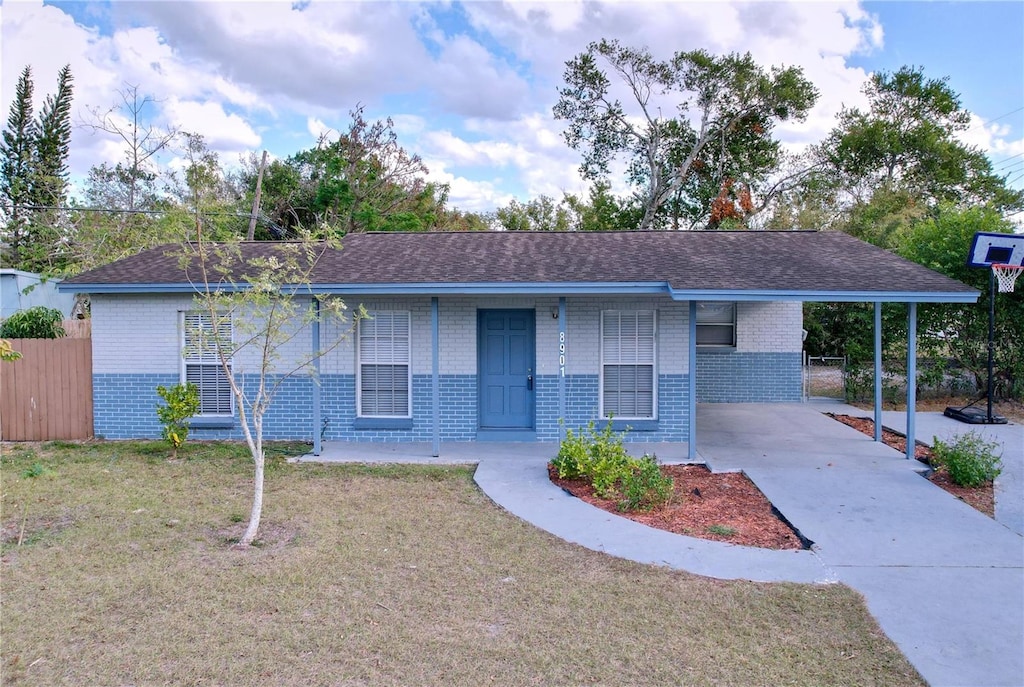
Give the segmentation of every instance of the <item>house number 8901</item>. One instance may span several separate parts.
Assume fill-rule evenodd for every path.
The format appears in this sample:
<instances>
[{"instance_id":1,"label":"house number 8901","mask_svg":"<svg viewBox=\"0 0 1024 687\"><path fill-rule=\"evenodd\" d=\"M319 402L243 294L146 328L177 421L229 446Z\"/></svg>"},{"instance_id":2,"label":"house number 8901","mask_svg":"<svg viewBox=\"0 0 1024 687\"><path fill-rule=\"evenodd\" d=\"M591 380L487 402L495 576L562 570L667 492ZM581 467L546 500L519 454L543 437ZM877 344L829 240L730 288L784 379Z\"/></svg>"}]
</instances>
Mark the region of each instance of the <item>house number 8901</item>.
<instances>
[{"instance_id":1,"label":"house number 8901","mask_svg":"<svg viewBox=\"0 0 1024 687\"><path fill-rule=\"evenodd\" d=\"M559 368L561 377L565 377L566 348L565 339L565 332L559 332Z\"/></svg>"}]
</instances>

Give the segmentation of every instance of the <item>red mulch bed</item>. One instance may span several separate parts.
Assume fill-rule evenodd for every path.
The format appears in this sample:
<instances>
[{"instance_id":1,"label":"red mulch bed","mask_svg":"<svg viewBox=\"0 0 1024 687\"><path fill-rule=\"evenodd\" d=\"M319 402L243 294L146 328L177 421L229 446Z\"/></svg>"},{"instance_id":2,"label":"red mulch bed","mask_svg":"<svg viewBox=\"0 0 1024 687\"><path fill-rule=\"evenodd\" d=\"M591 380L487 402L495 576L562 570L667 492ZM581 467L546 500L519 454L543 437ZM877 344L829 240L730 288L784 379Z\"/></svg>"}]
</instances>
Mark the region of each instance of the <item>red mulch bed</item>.
<instances>
[{"instance_id":1,"label":"red mulch bed","mask_svg":"<svg viewBox=\"0 0 1024 687\"><path fill-rule=\"evenodd\" d=\"M994 487L992 481L975 488L963 487L955 484L944 469L939 468L926 478L934 484L991 518L995 517ZM856 429L869 436L874 437L874 421L870 419L828 413L832 418ZM903 435L883 427L883 443L905 453L906 449L906 439ZM932 451L928 446L917 444L915 448L915 459L931 466Z\"/></svg>"},{"instance_id":2,"label":"red mulch bed","mask_svg":"<svg viewBox=\"0 0 1024 687\"><path fill-rule=\"evenodd\" d=\"M706 467L699 465L661 465L661 472L674 478L674 495L666 506L647 512L620 512L617 507L618 500L597 498L591 486L584 481L560 479L556 471L549 466L549 475L553 482L575 496L597 507L655 528L695 537L742 545L776 549L804 549L803 543L791 527L777 516L768 500L743 473L711 473ZM714 526L733 529L732 536L708 530Z\"/></svg>"}]
</instances>

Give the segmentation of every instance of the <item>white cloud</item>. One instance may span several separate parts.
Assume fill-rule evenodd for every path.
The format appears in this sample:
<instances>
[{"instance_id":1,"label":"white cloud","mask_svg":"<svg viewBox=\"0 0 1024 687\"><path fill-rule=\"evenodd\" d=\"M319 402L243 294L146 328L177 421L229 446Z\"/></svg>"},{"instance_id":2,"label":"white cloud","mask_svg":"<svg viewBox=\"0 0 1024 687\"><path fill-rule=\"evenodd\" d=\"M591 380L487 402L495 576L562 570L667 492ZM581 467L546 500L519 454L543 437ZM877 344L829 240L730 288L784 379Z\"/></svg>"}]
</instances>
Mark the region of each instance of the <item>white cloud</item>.
<instances>
[{"instance_id":1,"label":"white cloud","mask_svg":"<svg viewBox=\"0 0 1024 687\"><path fill-rule=\"evenodd\" d=\"M220 104L213 102L184 101L173 98L164 104L164 112L169 121L183 132L198 133L202 135L210 149L222 153L237 153L249 151L259 146L262 139L243 118L236 114L226 112Z\"/></svg>"},{"instance_id":2,"label":"white cloud","mask_svg":"<svg viewBox=\"0 0 1024 687\"><path fill-rule=\"evenodd\" d=\"M977 115L972 113L968 128L962 132L958 132L957 137L965 144L979 148L989 154L993 159L1011 157L1024 153L1024 138L1011 138L1013 128L1005 122L987 122Z\"/></svg>"},{"instance_id":3,"label":"white cloud","mask_svg":"<svg viewBox=\"0 0 1024 687\"><path fill-rule=\"evenodd\" d=\"M825 2L472 2L432 5L409 2L191 2L123 2L67 5L68 11L33 0L0 5L2 52L0 100L6 113L21 66L32 63L40 103L62 65L70 62L75 76L75 117L81 116L89 105L104 110L118 100L117 91L129 83L156 99L148 113L153 123L196 131L225 156L264 146L280 158L294 153L326 131L346 128L349 111L362 102L370 119L391 115L401 145L423 156L434 180L451 184L453 205L481 211L517 197L585 192L586 184L578 177L579 154L564 145L564 124L551 116L566 61L600 38L616 38L628 46L646 46L660 59L680 50L749 51L761 65L799 65L822 94L805 122L784 123L776 132L791 150L823 139L843 106L865 106L861 88L869 75L849 65L850 57L884 47L883 26L856 0ZM121 149L113 138L75 130L71 165L78 175L97 162L118 160ZM1024 151L1024 141L1004 124L977 122L964 139L1002 157ZM613 179L617 193L627 191L621 174ZM101 33L92 24L115 27Z\"/></svg>"}]
</instances>

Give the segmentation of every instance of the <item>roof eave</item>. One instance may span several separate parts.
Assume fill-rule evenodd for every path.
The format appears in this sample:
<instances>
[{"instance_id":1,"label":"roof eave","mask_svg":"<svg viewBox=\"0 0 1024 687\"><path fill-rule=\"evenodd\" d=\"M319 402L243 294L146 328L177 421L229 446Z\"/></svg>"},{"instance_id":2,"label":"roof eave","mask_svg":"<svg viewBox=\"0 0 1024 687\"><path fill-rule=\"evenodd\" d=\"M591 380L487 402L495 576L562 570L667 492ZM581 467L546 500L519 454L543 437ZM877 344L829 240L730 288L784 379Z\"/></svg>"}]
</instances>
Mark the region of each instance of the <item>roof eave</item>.
<instances>
[{"instance_id":1,"label":"roof eave","mask_svg":"<svg viewBox=\"0 0 1024 687\"><path fill-rule=\"evenodd\" d=\"M476 283L461 283L322 284L303 285L296 290L307 293L342 295L488 295L616 295L667 294L675 301L703 300L708 301L772 301L976 303L981 293L975 290L940 292L905 291L777 290L701 289L675 289L663 282L559 282L513 283L502 282ZM167 283L97 284L67 282L57 285L60 292L103 294L200 293L196 286L188 283ZM217 287L222 292L242 291L247 285L224 284Z\"/></svg>"},{"instance_id":2,"label":"roof eave","mask_svg":"<svg viewBox=\"0 0 1024 687\"><path fill-rule=\"evenodd\" d=\"M882 291L860 290L849 291L833 290L694 290L686 289L676 290L669 288L670 294L673 300L680 301L698 300L707 301L790 301L813 302L907 302L930 303L976 303L980 295L977 290L963 291Z\"/></svg>"}]
</instances>

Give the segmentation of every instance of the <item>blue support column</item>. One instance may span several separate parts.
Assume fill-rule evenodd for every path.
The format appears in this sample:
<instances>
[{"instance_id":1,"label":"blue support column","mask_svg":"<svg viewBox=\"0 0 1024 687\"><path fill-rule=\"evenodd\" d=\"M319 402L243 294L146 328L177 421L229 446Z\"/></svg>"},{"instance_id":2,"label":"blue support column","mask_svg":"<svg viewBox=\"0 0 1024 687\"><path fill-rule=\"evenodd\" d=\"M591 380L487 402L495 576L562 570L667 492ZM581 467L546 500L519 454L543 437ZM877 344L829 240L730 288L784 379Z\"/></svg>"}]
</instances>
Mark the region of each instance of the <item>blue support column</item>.
<instances>
[{"instance_id":1,"label":"blue support column","mask_svg":"<svg viewBox=\"0 0 1024 687\"><path fill-rule=\"evenodd\" d=\"M697 354L696 340L697 328L696 320L697 316L697 302L692 300L689 303L688 330L688 414L689 425L688 448L688 457L689 461L695 461L697 456L696 448L697 434L697 400L696 396L697 382L696 376Z\"/></svg>"},{"instance_id":2,"label":"blue support column","mask_svg":"<svg viewBox=\"0 0 1024 687\"><path fill-rule=\"evenodd\" d=\"M916 349L917 327L917 302L909 302L908 307L908 341L907 364L907 378L906 455L907 459L914 459L916 444L915 424L916 408Z\"/></svg>"},{"instance_id":3,"label":"blue support column","mask_svg":"<svg viewBox=\"0 0 1024 687\"><path fill-rule=\"evenodd\" d=\"M882 364L882 302L875 302L874 307L874 441L878 442L882 441Z\"/></svg>"},{"instance_id":4,"label":"blue support column","mask_svg":"<svg viewBox=\"0 0 1024 687\"><path fill-rule=\"evenodd\" d=\"M439 301L437 296L431 298L431 327L432 349L432 434L433 440L432 455L438 458L440 451L440 399L439 376Z\"/></svg>"},{"instance_id":5,"label":"blue support column","mask_svg":"<svg viewBox=\"0 0 1024 687\"><path fill-rule=\"evenodd\" d=\"M560 297L558 304L559 334L558 385L559 441L565 439L566 421L566 376L567 354L567 332L566 297Z\"/></svg>"},{"instance_id":6,"label":"blue support column","mask_svg":"<svg viewBox=\"0 0 1024 687\"><path fill-rule=\"evenodd\" d=\"M312 334L312 353L315 357L313 361L313 374L311 380L312 385L313 425L313 455L317 456L321 455L322 447L322 419L320 365L321 337L320 327L321 313L320 299L313 297L315 313L311 328Z\"/></svg>"}]
</instances>

